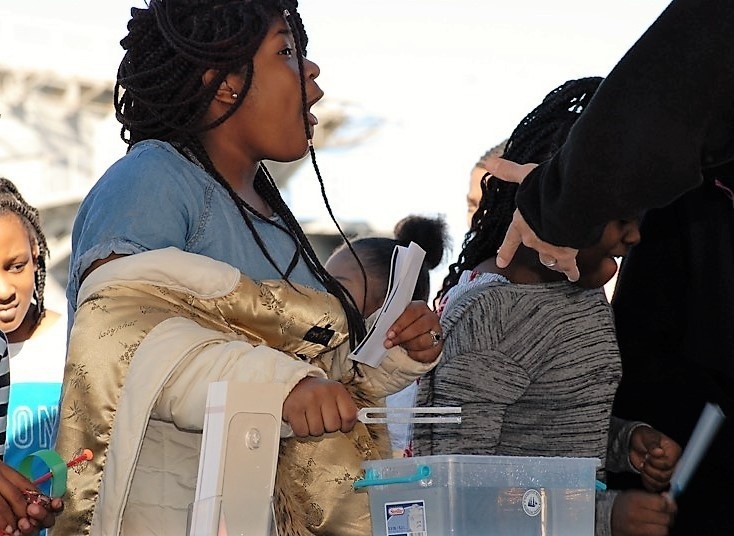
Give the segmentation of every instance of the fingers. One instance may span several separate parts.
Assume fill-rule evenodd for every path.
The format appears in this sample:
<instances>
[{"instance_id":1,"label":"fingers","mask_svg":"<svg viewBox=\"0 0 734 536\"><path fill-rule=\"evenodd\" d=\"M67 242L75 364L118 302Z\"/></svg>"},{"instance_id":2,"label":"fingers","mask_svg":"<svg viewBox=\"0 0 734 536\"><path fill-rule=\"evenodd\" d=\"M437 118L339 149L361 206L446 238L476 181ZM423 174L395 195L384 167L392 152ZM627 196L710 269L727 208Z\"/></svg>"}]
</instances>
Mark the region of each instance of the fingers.
<instances>
[{"instance_id":1,"label":"fingers","mask_svg":"<svg viewBox=\"0 0 734 536\"><path fill-rule=\"evenodd\" d=\"M538 252L540 262L549 268L565 274L569 281L578 281L580 275L576 262L577 250L573 248L557 246L542 241L529 226L520 212L516 209L504 240L497 253L496 263L499 268L506 268L510 263L521 243Z\"/></svg>"},{"instance_id":2,"label":"fingers","mask_svg":"<svg viewBox=\"0 0 734 536\"><path fill-rule=\"evenodd\" d=\"M538 164L530 163L521 165L511 161L498 157L489 157L481 162L485 169L498 178L507 182L522 183L525 178Z\"/></svg>"},{"instance_id":3,"label":"fingers","mask_svg":"<svg viewBox=\"0 0 734 536\"><path fill-rule=\"evenodd\" d=\"M0 477L0 518L7 520L13 519L13 525L15 525L15 520L20 519L26 516L27 504L26 498L22 491L28 489L33 489L34 487L28 480L19 473L11 468L0 462L0 466L2 469Z\"/></svg>"},{"instance_id":4,"label":"fingers","mask_svg":"<svg viewBox=\"0 0 734 536\"><path fill-rule=\"evenodd\" d=\"M286 398L283 407L283 420L289 424L296 437L320 436L326 433L338 431L347 432L353 429L357 421L357 407L349 394L341 383L321 378L308 377L301 380Z\"/></svg>"},{"instance_id":5,"label":"fingers","mask_svg":"<svg viewBox=\"0 0 734 536\"><path fill-rule=\"evenodd\" d=\"M339 431L346 433L353 429L357 422L357 415L358 409L353 399L345 389L344 392L345 396L337 398L338 422L334 422L330 428L330 431Z\"/></svg>"},{"instance_id":6,"label":"fingers","mask_svg":"<svg viewBox=\"0 0 734 536\"><path fill-rule=\"evenodd\" d=\"M25 518L23 518L18 521L18 529L21 535L35 534L39 534L38 521Z\"/></svg>"},{"instance_id":7,"label":"fingers","mask_svg":"<svg viewBox=\"0 0 734 536\"><path fill-rule=\"evenodd\" d=\"M528 225L518 210L516 210L503 242L497 253L496 263L499 268L506 268L512 260L520 244L524 245L539 252L542 263L549 268L562 273L572 282L578 281L580 276L576 262L577 250L571 248L557 247L540 240ZM481 162L484 168L494 176L502 180L520 184L538 164L530 163L521 165L499 157L490 157Z\"/></svg>"},{"instance_id":8,"label":"fingers","mask_svg":"<svg viewBox=\"0 0 734 536\"><path fill-rule=\"evenodd\" d=\"M630 446L630 461L634 467L640 471L643 485L649 491L659 492L667 488L675 466L680 456L681 449L677 443L660 432L648 426L642 426L635 429L632 435Z\"/></svg>"},{"instance_id":9,"label":"fingers","mask_svg":"<svg viewBox=\"0 0 734 536\"><path fill-rule=\"evenodd\" d=\"M55 519L55 515L63 510L63 501L57 498L53 500L39 492L31 482L16 471L0 462L0 526L3 533L18 536L28 534L38 534L40 529L53 526Z\"/></svg>"},{"instance_id":10,"label":"fingers","mask_svg":"<svg viewBox=\"0 0 734 536\"><path fill-rule=\"evenodd\" d=\"M511 262L518 248L523 242L523 236L521 231L515 220L516 215L519 215L519 211L516 210L511 223L505 235L503 242L497 252L496 263L499 268L506 268Z\"/></svg>"},{"instance_id":11,"label":"fingers","mask_svg":"<svg viewBox=\"0 0 734 536\"><path fill-rule=\"evenodd\" d=\"M391 347L412 339L426 332L433 327L438 325L438 319L436 313L431 311L426 302L420 300L416 300L409 303L405 310L389 329L387 335L390 345L385 347Z\"/></svg>"},{"instance_id":12,"label":"fingers","mask_svg":"<svg viewBox=\"0 0 734 536\"><path fill-rule=\"evenodd\" d=\"M578 250L571 248L559 247L551 246L555 249L550 253L555 259L556 261L554 265L550 267L553 270L564 274L569 281L573 282L578 281L580 275L578 267L576 263L576 257Z\"/></svg>"},{"instance_id":13,"label":"fingers","mask_svg":"<svg viewBox=\"0 0 734 536\"><path fill-rule=\"evenodd\" d=\"M413 360L425 363L432 362L439 356L443 346L443 340L441 327L437 314L429 308L425 301L412 301L404 312L388 331L384 346L389 349L397 345L402 346Z\"/></svg>"},{"instance_id":14,"label":"fingers","mask_svg":"<svg viewBox=\"0 0 734 536\"><path fill-rule=\"evenodd\" d=\"M655 494L635 490L622 492L615 498L612 513L612 533L619 536L656 535L664 536L668 534L669 530L673 523L676 510L675 502L662 495Z\"/></svg>"},{"instance_id":15,"label":"fingers","mask_svg":"<svg viewBox=\"0 0 734 536\"><path fill-rule=\"evenodd\" d=\"M63 508L63 502L59 499L49 500L48 508L38 503L32 503L28 505L27 512L28 520L33 527L49 528L55 524L55 517ZM54 501L56 501L56 505L61 505L59 510L54 508ZM21 524L22 519L19 523L19 528L22 529Z\"/></svg>"},{"instance_id":16,"label":"fingers","mask_svg":"<svg viewBox=\"0 0 734 536\"><path fill-rule=\"evenodd\" d=\"M671 472L663 472L646 467L641 476L642 482L645 489L652 492L660 492L665 490L669 487Z\"/></svg>"},{"instance_id":17,"label":"fingers","mask_svg":"<svg viewBox=\"0 0 734 536\"><path fill-rule=\"evenodd\" d=\"M319 436L324 434L338 431L347 432L352 430L357 421L357 407L351 397L346 391L341 384L338 384L341 389L334 398L326 396L326 400L309 409L307 413L307 417L309 428L309 435L314 436Z\"/></svg>"}]
</instances>

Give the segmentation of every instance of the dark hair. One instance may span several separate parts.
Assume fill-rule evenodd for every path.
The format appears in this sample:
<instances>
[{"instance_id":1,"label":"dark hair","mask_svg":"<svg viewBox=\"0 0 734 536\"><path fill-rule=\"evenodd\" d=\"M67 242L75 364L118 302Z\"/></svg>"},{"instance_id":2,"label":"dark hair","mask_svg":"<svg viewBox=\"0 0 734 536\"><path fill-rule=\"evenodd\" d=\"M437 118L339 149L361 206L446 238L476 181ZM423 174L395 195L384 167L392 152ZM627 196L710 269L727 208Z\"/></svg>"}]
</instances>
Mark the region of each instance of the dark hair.
<instances>
[{"instance_id":1,"label":"dark hair","mask_svg":"<svg viewBox=\"0 0 734 536\"><path fill-rule=\"evenodd\" d=\"M446 223L443 217L430 218L411 214L399 221L394 228L394 238L382 237L364 237L352 241L352 252L363 268L366 290L369 282L380 287L368 289L370 294L384 296L387 291L389 271L393 252L396 245L407 247L412 240L426 251L412 299L428 301L430 294L430 271L439 265L450 242ZM347 247L343 244L335 253L343 250ZM365 300L368 293L365 291Z\"/></svg>"},{"instance_id":2,"label":"dark hair","mask_svg":"<svg viewBox=\"0 0 734 536\"><path fill-rule=\"evenodd\" d=\"M14 183L5 178L0 178L0 215L10 213L16 214L27 231L32 245L38 247L39 253L37 260L37 269L34 276L35 280L35 287L34 294L38 316L37 323L41 320L45 314L44 295L46 276L46 259L49 254L46 238L41 227L39 211L24 200Z\"/></svg>"},{"instance_id":3,"label":"dark hair","mask_svg":"<svg viewBox=\"0 0 734 536\"><path fill-rule=\"evenodd\" d=\"M296 219L282 198L274 181L262 162L254 180L254 189L284 221L283 225L263 216L240 197L216 168L199 139L200 132L219 126L235 112L250 89L254 73L253 58L276 17L284 16L294 38L301 82L301 94L305 136L309 141L309 151L327 209L340 234L345 237L334 217L325 192L309 133L303 58L306 52L307 36L297 9L297 0L150 0L147 9L132 8L128 35L120 42L126 53L120 65L114 92L116 115L122 125L121 136L129 146L146 139L156 139L172 143L182 154L205 169L229 194L266 259L287 282L300 257L329 293L338 298L346 313L350 332L350 345L354 346L365 334L364 320L343 288L326 272ZM253 224L253 218L258 218L279 228L290 236L297 251L284 271L274 261ZM242 74L245 82L232 107L220 117L208 123L202 123L208 108L225 76L234 72ZM202 82L202 76L210 68L218 72L206 86Z\"/></svg>"},{"instance_id":4,"label":"dark hair","mask_svg":"<svg viewBox=\"0 0 734 536\"><path fill-rule=\"evenodd\" d=\"M506 147L509 139L505 139L496 145L492 147L488 150L480 157L474 167L483 167L483 161L491 157L502 157Z\"/></svg>"},{"instance_id":5,"label":"dark hair","mask_svg":"<svg viewBox=\"0 0 734 536\"><path fill-rule=\"evenodd\" d=\"M596 91L603 78L597 76L575 80L569 80L549 93L538 106L529 113L517 126L508 140L503 157L519 164L532 162L539 163L548 159L563 145L571 128ZM473 268L482 261L495 256L510 224L516 206L515 197L519 185L500 180L488 174L482 180L482 198L472 220L471 228L465 236L462 249L457 262L450 265L448 273L439 292L439 298L457 283L462 272Z\"/></svg>"}]
</instances>

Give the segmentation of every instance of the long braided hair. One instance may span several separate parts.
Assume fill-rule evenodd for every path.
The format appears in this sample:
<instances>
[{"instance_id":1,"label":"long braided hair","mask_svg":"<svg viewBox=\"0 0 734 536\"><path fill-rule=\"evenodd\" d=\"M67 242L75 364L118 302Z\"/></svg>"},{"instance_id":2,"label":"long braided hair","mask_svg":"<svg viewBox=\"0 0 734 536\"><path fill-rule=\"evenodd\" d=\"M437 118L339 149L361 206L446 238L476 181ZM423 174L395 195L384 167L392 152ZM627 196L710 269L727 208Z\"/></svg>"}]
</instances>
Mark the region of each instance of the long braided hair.
<instances>
[{"instance_id":1,"label":"long braided hair","mask_svg":"<svg viewBox=\"0 0 734 536\"><path fill-rule=\"evenodd\" d=\"M116 116L122 125L121 138L130 146L145 139L155 139L169 142L185 156L205 169L229 194L266 259L286 282L301 257L326 290L339 300L347 316L352 347L365 336L364 320L349 294L323 267L301 227L282 197L271 175L262 163L255 177L254 189L282 220L284 224L265 217L241 198L216 168L200 141L199 134L223 123L239 108L250 89L254 74L253 59L274 19L284 16L294 38L300 78L304 130L312 162L326 207L342 238L349 243L334 216L325 193L324 184L317 164L309 129L303 57L306 53L307 36L297 8L297 0L150 0L147 9L132 8L127 36L120 42L126 52L119 68L114 93ZM284 231L292 239L296 250L289 264L284 270L275 263L253 223L255 217ZM244 85L231 107L219 117L207 123L203 119L220 85L229 73L242 73ZM210 83L202 84L202 74L211 69L217 70Z\"/></svg>"},{"instance_id":2,"label":"long braided hair","mask_svg":"<svg viewBox=\"0 0 734 536\"><path fill-rule=\"evenodd\" d=\"M601 77L589 77L566 82L549 93L538 106L529 113L517 126L508 140L503 157L519 164L546 161L562 146L579 115L586 107L602 81ZM449 271L438 294L439 299L456 285L462 272L474 268L481 262L496 255L511 222L516 206L515 198L518 184L502 181L488 174L482 180L482 198L472 220L471 228L466 234L458 261L449 266Z\"/></svg>"},{"instance_id":3,"label":"long braided hair","mask_svg":"<svg viewBox=\"0 0 734 536\"><path fill-rule=\"evenodd\" d=\"M19 192L14 183L5 178L0 178L0 215L11 213L17 215L28 233L32 247L38 247L37 268L34 275L35 282L34 295L37 313L37 325L45 315L44 294L46 277L46 260L49 255L47 241L41 226L39 212L36 208L28 204Z\"/></svg>"}]
</instances>

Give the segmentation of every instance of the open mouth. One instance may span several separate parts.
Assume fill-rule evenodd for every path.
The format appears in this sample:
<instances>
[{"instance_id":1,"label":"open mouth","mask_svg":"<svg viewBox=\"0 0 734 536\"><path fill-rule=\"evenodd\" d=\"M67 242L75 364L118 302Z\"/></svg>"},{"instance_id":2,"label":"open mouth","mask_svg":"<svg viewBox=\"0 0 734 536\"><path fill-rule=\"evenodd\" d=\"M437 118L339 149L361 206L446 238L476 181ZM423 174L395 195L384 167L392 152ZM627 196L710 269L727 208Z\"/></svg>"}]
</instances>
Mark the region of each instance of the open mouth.
<instances>
[{"instance_id":1,"label":"open mouth","mask_svg":"<svg viewBox=\"0 0 734 536\"><path fill-rule=\"evenodd\" d=\"M17 306L1 309L0 312L0 321L5 322L9 322L15 319L17 311Z\"/></svg>"}]
</instances>

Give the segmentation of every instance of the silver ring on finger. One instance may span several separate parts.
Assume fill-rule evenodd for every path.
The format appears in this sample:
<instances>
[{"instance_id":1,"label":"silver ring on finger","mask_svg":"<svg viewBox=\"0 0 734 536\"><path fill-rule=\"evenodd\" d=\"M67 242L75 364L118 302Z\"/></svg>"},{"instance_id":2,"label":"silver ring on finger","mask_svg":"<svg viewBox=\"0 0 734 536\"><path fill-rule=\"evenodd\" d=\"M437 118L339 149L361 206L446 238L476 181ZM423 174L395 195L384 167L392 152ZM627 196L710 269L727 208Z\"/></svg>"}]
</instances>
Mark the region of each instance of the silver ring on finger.
<instances>
[{"instance_id":1,"label":"silver ring on finger","mask_svg":"<svg viewBox=\"0 0 734 536\"><path fill-rule=\"evenodd\" d=\"M433 330L429 330L429 332L428 332L432 339L432 343L433 347L437 346L442 340L443 338L442 334Z\"/></svg>"},{"instance_id":2,"label":"silver ring on finger","mask_svg":"<svg viewBox=\"0 0 734 536\"><path fill-rule=\"evenodd\" d=\"M556 266L557 262L557 260L556 259L552 259L548 261L545 261L541 259L540 262L545 266L549 268Z\"/></svg>"}]
</instances>

